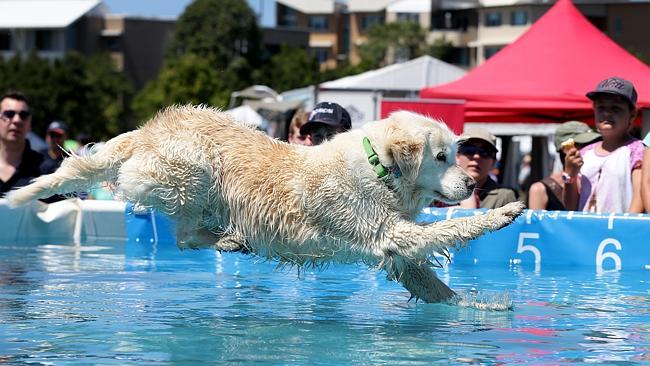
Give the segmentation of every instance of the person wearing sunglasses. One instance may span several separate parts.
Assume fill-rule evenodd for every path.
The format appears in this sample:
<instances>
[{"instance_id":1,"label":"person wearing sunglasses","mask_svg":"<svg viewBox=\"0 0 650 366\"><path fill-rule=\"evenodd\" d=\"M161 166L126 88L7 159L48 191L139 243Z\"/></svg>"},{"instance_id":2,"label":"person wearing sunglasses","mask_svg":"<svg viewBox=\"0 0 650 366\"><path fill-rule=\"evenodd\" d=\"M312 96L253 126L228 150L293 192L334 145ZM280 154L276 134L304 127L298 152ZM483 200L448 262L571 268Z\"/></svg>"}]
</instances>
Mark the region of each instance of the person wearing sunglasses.
<instances>
[{"instance_id":1,"label":"person wearing sunglasses","mask_svg":"<svg viewBox=\"0 0 650 366\"><path fill-rule=\"evenodd\" d=\"M0 99L0 197L13 188L27 185L32 179L41 175L40 166L43 160L43 156L31 148L27 135L31 129L31 114L27 97L20 91L7 91Z\"/></svg>"},{"instance_id":2,"label":"person wearing sunglasses","mask_svg":"<svg viewBox=\"0 0 650 366\"><path fill-rule=\"evenodd\" d=\"M48 126L46 133L46 142L48 146L48 150L45 154L44 160L41 166L41 174L51 174L59 168L63 160L67 155L65 154L63 146L68 136L68 128L65 123L58 121L53 121Z\"/></svg>"},{"instance_id":3,"label":"person wearing sunglasses","mask_svg":"<svg viewBox=\"0 0 650 366\"><path fill-rule=\"evenodd\" d=\"M501 185L494 181L489 175L496 162L496 155L498 151L496 144L496 137L486 130L479 127L470 127L460 136L456 160L458 165L464 169L477 183L474 193L471 197L461 202L459 207L470 208L496 208L517 200L517 196L515 190Z\"/></svg>"}]
</instances>

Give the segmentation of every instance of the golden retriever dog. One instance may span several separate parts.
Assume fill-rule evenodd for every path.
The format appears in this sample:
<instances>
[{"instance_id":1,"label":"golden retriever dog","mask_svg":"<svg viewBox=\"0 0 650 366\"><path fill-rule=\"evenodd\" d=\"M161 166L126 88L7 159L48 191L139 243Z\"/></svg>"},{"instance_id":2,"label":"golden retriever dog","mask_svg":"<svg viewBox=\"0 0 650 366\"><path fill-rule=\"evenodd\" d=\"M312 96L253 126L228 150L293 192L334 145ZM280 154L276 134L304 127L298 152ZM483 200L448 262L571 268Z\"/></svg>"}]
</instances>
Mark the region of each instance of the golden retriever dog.
<instances>
[{"instance_id":1,"label":"golden retriever dog","mask_svg":"<svg viewBox=\"0 0 650 366\"><path fill-rule=\"evenodd\" d=\"M430 302L450 301L456 294L437 277L431 267L435 252L448 256L448 250L488 232L500 229L513 221L523 210L522 203L513 203L481 215L423 224L413 220L433 200L456 203L470 196L476 183L455 162L457 137L444 124L410 112L400 111L383 120L366 124L363 128L340 134L321 145L313 147L292 145L273 139L217 110L202 106L175 106L163 110L140 128L113 138L92 156L69 156L55 173L37 178L29 185L11 192L6 198L14 206L56 194L85 191L97 182L107 181L115 185L119 196L140 208L152 208L166 213L177 221L177 241L180 248L214 247L218 250L249 252L261 257L299 266L318 266L333 262L344 263L363 262L386 271L388 278L400 282L415 298Z\"/></svg>"}]
</instances>

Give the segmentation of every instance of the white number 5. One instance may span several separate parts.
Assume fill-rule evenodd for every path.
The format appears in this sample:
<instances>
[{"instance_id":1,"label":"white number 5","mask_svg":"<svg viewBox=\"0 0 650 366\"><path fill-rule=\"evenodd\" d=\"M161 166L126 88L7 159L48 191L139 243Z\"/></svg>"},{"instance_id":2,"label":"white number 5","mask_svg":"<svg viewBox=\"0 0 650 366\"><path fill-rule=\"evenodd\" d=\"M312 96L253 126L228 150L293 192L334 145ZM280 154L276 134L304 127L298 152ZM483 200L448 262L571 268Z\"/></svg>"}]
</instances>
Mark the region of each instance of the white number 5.
<instances>
[{"instance_id":1,"label":"white number 5","mask_svg":"<svg viewBox=\"0 0 650 366\"><path fill-rule=\"evenodd\" d=\"M530 233L522 232L519 236L518 244L517 249L517 253L522 253L528 251L533 253L535 260L535 271L539 271L541 264L541 254L539 250L536 246L532 245L524 245L524 241L527 239L539 239L539 233Z\"/></svg>"}]
</instances>

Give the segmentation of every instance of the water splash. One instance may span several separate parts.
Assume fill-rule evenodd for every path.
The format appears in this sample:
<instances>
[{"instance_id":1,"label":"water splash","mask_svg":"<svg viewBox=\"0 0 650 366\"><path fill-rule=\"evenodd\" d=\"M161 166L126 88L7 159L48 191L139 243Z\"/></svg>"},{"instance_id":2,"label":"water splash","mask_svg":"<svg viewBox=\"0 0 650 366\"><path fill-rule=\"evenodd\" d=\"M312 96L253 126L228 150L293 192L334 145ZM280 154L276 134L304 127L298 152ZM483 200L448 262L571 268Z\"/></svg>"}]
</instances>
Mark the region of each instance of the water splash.
<instances>
[{"instance_id":1,"label":"water splash","mask_svg":"<svg viewBox=\"0 0 650 366\"><path fill-rule=\"evenodd\" d=\"M479 310L502 311L514 310L514 305L510 294L506 292L480 292L476 291L474 292L460 292L449 302L458 306L478 309Z\"/></svg>"}]
</instances>

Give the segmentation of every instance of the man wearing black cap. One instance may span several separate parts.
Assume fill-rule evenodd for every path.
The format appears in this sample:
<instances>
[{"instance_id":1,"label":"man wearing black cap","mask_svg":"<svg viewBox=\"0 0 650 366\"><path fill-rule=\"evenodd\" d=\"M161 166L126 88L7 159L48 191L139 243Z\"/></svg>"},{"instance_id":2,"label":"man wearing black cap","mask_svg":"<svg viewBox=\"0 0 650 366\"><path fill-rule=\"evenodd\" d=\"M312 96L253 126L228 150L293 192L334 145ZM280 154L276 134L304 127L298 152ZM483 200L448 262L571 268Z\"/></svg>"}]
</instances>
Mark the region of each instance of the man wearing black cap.
<instances>
[{"instance_id":1,"label":"man wearing black cap","mask_svg":"<svg viewBox=\"0 0 650 366\"><path fill-rule=\"evenodd\" d=\"M48 146L48 150L44 155L45 157L43 162L40 167L42 174L50 174L57 170L65 157L65 154L63 148L64 143L68 135L68 129L65 123L58 121L53 121L48 126L46 134L46 142Z\"/></svg>"},{"instance_id":2,"label":"man wearing black cap","mask_svg":"<svg viewBox=\"0 0 650 366\"><path fill-rule=\"evenodd\" d=\"M470 198L460 203L460 206L466 208L496 208L517 200L516 194L514 190L500 185L489 177L489 173L496 161L496 154L498 150L496 146L496 137L486 130L478 127L473 127L466 130L460 138L457 156L457 164L465 170L477 183L474 193Z\"/></svg>"},{"instance_id":3,"label":"man wearing black cap","mask_svg":"<svg viewBox=\"0 0 650 366\"><path fill-rule=\"evenodd\" d=\"M347 131L351 129L351 119L349 113L337 103L327 102L322 102L317 104L310 114L307 123L300 128L301 135L309 135L311 138L312 145L318 145L334 136L335 134Z\"/></svg>"}]
</instances>

